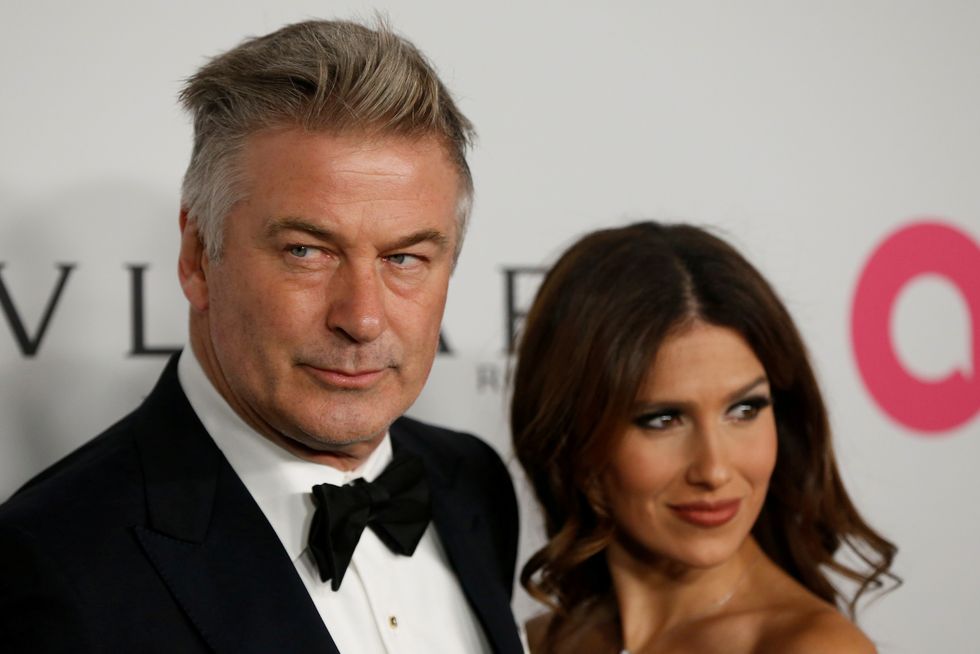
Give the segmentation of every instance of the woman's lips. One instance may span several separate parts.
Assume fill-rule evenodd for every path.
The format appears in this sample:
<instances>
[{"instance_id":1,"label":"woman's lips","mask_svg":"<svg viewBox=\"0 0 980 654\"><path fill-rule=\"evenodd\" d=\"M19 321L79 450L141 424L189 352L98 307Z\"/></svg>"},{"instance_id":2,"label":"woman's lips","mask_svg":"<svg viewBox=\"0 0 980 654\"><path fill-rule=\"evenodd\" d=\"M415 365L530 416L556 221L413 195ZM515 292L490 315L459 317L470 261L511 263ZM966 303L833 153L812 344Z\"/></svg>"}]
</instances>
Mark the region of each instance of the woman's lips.
<instances>
[{"instance_id":1,"label":"woman's lips","mask_svg":"<svg viewBox=\"0 0 980 654\"><path fill-rule=\"evenodd\" d=\"M323 384L337 388L355 390L370 388L378 381L385 372L385 368L369 370L347 371L335 369L327 369L310 366L305 366L310 373Z\"/></svg>"},{"instance_id":2,"label":"woman's lips","mask_svg":"<svg viewBox=\"0 0 980 654\"><path fill-rule=\"evenodd\" d=\"M680 519L699 527L716 527L724 525L733 519L739 511L741 499L734 499L712 502L696 502L668 505Z\"/></svg>"}]
</instances>

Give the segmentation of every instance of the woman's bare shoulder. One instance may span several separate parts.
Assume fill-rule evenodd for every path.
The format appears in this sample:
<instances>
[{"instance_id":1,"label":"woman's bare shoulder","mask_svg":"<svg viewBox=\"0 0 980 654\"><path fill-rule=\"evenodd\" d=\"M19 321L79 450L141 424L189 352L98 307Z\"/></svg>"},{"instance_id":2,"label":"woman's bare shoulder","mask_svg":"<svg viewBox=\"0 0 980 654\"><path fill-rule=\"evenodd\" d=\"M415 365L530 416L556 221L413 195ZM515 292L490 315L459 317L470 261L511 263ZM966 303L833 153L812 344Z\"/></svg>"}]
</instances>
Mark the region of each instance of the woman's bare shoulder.
<instances>
[{"instance_id":1,"label":"woman's bare shoulder","mask_svg":"<svg viewBox=\"0 0 980 654\"><path fill-rule=\"evenodd\" d=\"M525 624L525 628L529 649L533 653L542 651L543 643L549 626L554 616L554 612L548 612L530 619Z\"/></svg>"},{"instance_id":2,"label":"woman's bare shoulder","mask_svg":"<svg viewBox=\"0 0 980 654\"><path fill-rule=\"evenodd\" d=\"M871 641L851 622L834 608L828 606L802 612L797 612L764 633L756 650L757 654L781 653L786 654L876 654L877 650Z\"/></svg>"},{"instance_id":3,"label":"woman's bare shoulder","mask_svg":"<svg viewBox=\"0 0 980 654\"><path fill-rule=\"evenodd\" d=\"M618 623L612 621L604 607L581 607L572 614L559 620L553 611L535 617L525 622L525 630L531 654L577 654L584 651L592 652L615 651L619 641Z\"/></svg>"},{"instance_id":4,"label":"woman's bare shoulder","mask_svg":"<svg viewBox=\"0 0 980 654\"><path fill-rule=\"evenodd\" d=\"M765 590L759 613L757 645L753 650L755 654L876 654L873 642L832 604L818 597L778 567L771 565L768 569Z\"/></svg>"}]
</instances>

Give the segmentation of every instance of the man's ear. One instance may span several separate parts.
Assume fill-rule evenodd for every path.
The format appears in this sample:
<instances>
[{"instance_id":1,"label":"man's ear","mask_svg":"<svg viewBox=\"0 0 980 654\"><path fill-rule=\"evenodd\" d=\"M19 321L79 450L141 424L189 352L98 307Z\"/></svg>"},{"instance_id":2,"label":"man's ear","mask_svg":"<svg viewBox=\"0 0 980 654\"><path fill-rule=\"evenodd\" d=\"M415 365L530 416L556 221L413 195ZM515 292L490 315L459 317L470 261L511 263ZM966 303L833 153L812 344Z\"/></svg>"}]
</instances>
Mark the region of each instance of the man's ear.
<instances>
[{"instance_id":1,"label":"man's ear","mask_svg":"<svg viewBox=\"0 0 980 654\"><path fill-rule=\"evenodd\" d=\"M181 240L178 267L179 280L185 296L195 311L205 311L208 306L208 286L207 279L209 268L209 260L197 227L196 221L189 220L187 208L182 208L180 213L179 222L181 234Z\"/></svg>"}]
</instances>

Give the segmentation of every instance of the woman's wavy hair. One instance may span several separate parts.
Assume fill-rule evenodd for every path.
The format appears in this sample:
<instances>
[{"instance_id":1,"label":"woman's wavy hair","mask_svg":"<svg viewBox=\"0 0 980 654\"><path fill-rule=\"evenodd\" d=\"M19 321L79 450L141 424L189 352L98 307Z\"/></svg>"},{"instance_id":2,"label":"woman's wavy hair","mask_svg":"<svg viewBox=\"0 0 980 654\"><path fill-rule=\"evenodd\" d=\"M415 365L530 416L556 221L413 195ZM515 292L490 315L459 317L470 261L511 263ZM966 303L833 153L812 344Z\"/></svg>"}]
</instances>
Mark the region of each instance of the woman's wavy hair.
<instances>
[{"instance_id":1,"label":"woman's wavy hair","mask_svg":"<svg viewBox=\"0 0 980 654\"><path fill-rule=\"evenodd\" d=\"M514 373L511 424L515 450L544 512L547 542L524 566L520 581L531 594L557 610L552 631L576 608L607 596L612 588L604 554L615 529L597 483L629 421L630 409L665 336L695 321L733 329L746 339L768 374L778 434L777 459L766 500L752 533L768 557L814 594L854 615L859 597L882 586L883 575L898 581L888 571L898 549L864 522L844 489L834 457L826 409L800 335L784 305L760 273L728 243L694 226L648 222L591 233L574 244L549 271L525 320ZM833 582L828 570L854 583L856 588L847 594ZM835 556L844 547L855 556Z\"/></svg>"}]
</instances>

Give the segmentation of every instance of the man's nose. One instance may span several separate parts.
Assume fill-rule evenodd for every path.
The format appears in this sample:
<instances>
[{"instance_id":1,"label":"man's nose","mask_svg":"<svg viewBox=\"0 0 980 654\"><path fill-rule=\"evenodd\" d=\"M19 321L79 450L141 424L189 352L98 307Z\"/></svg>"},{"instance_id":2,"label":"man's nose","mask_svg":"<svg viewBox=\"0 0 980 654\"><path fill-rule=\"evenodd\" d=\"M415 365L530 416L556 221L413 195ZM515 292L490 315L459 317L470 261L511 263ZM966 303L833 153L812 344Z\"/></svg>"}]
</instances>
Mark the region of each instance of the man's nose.
<instances>
[{"instance_id":1,"label":"man's nose","mask_svg":"<svg viewBox=\"0 0 980 654\"><path fill-rule=\"evenodd\" d=\"M377 339L387 328L385 309L384 285L377 267L370 263L352 262L348 261L341 264L330 280L329 293L329 304L327 316L327 327L352 342L363 343Z\"/></svg>"},{"instance_id":2,"label":"man's nose","mask_svg":"<svg viewBox=\"0 0 980 654\"><path fill-rule=\"evenodd\" d=\"M732 470L728 450L729 443L725 440L722 426L717 425L698 426L697 431L692 440L691 456L686 475L688 483L711 490L724 486L732 477Z\"/></svg>"}]
</instances>

